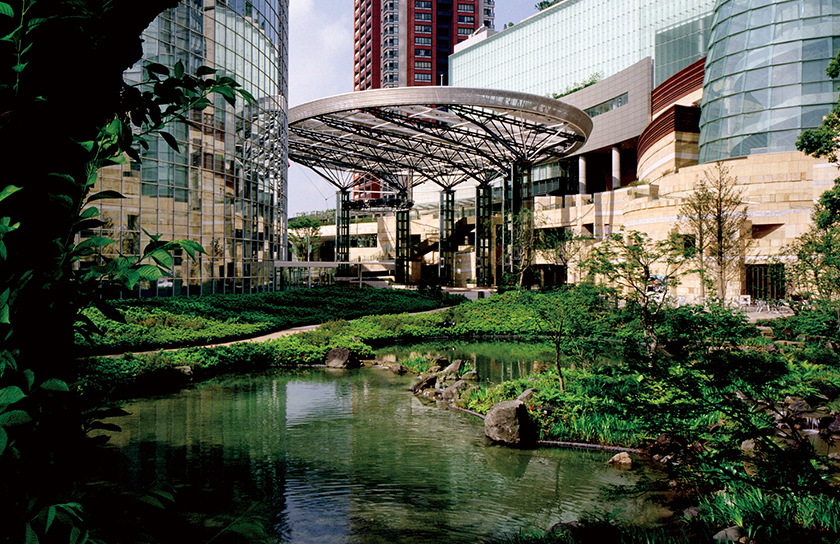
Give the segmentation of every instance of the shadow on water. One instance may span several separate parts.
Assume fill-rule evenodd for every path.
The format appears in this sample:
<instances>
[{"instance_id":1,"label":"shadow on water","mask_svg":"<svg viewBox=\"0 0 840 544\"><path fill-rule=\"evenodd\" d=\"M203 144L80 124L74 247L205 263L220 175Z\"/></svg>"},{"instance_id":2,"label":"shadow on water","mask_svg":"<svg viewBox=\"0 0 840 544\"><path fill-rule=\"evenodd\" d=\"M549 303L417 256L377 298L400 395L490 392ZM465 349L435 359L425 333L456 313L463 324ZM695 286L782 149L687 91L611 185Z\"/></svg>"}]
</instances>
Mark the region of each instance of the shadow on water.
<instances>
[{"instance_id":1,"label":"shadow on water","mask_svg":"<svg viewBox=\"0 0 840 544\"><path fill-rule=\"evenodd\" d=\"M515 450L485 444L481 421L471 416L422 404L405 390L411 379L373 368L337 375L317 371L303 377L266 376L238 377L198 386L167 397L137 400L123 407L132 414L114 421L124 428L111 442L126 458L119 476L129 488L144 489L163 480L177 489L177 504L203 525L223 524L209 513L250 511L267 520L274 541L301 543L464 543L575 519L585 510L620 508L638 519L649 515L641 501L608 504L600 497L602 485L632 485L640 475L636 472L622 472L605 464L610 454L553 449Z\"/></svg>"}]
</instances>

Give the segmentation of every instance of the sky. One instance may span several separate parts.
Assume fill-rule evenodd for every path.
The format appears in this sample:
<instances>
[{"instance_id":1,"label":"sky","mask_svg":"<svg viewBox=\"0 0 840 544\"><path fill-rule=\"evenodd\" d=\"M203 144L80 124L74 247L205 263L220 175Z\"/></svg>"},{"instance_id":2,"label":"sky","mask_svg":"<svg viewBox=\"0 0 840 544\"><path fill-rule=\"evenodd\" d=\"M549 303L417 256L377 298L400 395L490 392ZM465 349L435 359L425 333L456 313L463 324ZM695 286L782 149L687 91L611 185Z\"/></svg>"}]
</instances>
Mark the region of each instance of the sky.
<instances>
[{"instance_id":1,"label":"sky","mask_svg":"<svg viewBox=\"0 0 840 544\"><path fill-rule=\"evenodd\" d=\"M321 98L349 92L353 90L353 0L289 0L289 103L291 107ZM303 212L335 208L335 188L306 167L291 162L289 170L289 181L288 216L291 218ZM506 23L516 23L536 13L535 0L496 0L495 12L496 30L501 30Z\"/></svg>"}]
</instances>

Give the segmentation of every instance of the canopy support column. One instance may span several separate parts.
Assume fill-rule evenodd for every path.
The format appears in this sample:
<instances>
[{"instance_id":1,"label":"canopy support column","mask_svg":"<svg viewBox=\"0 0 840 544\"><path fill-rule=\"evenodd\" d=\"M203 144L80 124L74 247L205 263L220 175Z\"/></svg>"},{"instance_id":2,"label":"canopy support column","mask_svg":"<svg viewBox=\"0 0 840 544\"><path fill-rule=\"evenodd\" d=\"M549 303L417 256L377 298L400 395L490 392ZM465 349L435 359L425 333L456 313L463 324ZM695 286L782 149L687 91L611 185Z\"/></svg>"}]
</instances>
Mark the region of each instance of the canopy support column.
<instances>
[{"instance_id":1,"label":"canopy support column","mask_svg":"<svg viewBox=\"0 0 840 544\"><path fill-rule=\"evenodd\" d=\"M396 213L396 247L395 278L398 283L411 284L411 278L409 270L410 246L410 209L398 209ZM408 197L406 192L402 191L399 194L401 201L406 202Z\"/></svg>"},{"instance_id":2,"label":"canopy support column","mask_svg":"<svg viewBox=\"0 0 840 544\"><path fill-rule=\"evenodd\" d=\"M350 192L348 188L342 188L338 193L338 198L336 220L336 261L343 263L349 263L350 237L349 233L350 217L349 203L350 201ZM349 276L349 264L340 264L338 270L338 275L344 277Z\"/></svg>"},{"instance_id":3,"label":"canopy support column","mask_svg":"<svg viewBox=\"0 0 840 544\"><path fill-rule=\"evenodd\" d=\"M492 274L490 262L491 233L492 221L492 187L488 184L481 184L476 187L476 228L475 240L476 254L476 278L478 286L487 287L492 284Z\"/></svg>"},{"instance_id":4,"label":"canopy support column","mask_svg":"<svg viewBox=\"0 0 840 544\"><path fill-rule=\"evenodd\" d=\"M506 183L506 200L510 203L507 209L506 226L507 235L506 239L505 258L508 264L507 273L521 277L525 268L529 266L531 249L529 242L533 235L533 206L534 208L531 177L531 163L527 161L517 161L512 167L508 183Z\"/></svg>"},{"instance_id":5,"label":"canopy support column","mask_svg":"<svg viewBox=\"0 0 840 544\"><path fill-rule=\"evenodd\" d=\"M439 218L440 220L440 253L438 275L441 285L453 285L454 275L455 243L454 239L455 207L454 191L449 187L441 191L440 198Z\"/></svg>"}]
</instances>

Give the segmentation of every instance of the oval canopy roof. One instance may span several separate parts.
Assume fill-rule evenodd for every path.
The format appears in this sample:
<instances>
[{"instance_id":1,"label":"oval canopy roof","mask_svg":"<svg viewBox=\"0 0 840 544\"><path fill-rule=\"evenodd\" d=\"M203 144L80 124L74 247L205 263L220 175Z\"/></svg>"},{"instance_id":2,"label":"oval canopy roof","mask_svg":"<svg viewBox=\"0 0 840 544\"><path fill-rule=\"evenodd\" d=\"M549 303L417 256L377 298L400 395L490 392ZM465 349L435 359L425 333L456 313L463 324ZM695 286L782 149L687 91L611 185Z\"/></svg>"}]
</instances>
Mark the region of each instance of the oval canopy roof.
<instances>
[{"instance_id":1,"label":"oval canopy roof","mask_svg":"<svg viewBox=\"0 0 840 544\"><path fill-rule=\"evenodd\" d=\"M427 179L446 187L471 178L483 183L500 175L507 175L514 164L521 162L537 164L565 156L582 146L592 130L592 121L583 111L557 100L525 93L493 90L432 86L383 89L349 93L317 100L291 108L289 115L289 155L292 160L311 168L336 184L339 177L324 175L323 170L371 174L399 187L403 178Z\"/></svg>"}]
</instances>

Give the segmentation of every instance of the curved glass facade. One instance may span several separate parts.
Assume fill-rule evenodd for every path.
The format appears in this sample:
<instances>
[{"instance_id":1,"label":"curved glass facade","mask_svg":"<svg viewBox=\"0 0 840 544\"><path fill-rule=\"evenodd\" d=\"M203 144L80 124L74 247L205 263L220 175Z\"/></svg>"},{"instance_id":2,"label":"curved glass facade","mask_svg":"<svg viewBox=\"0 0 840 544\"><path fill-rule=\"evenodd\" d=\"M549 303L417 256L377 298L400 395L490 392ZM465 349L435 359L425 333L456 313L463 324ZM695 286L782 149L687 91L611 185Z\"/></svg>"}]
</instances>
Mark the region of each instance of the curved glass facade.
<instances>
[{"instance_id":1,"label":"curved glass facade","mask_svg":"<svg viewBox=\"0 0 840 544\"><path fill-rule=\"evenodd\" d=\"M657 81L661 81L703 56L708 17L712 11L715 0L576 0L559 3L482 41L467 46L450 56L450 81L453 86L490 88L525 92L541 95L560 93L577 86L597 74L603 80L648 57L655 57Z\"/></svg>"},{"instance_id":2,"label":"curved glass facade","mask_svg":"<svg viewBox=\"0 0 840 544\"><path fill-rule=\"evenodd\" d=\"M128 82L139 83L149 62L173 67L180 60L190 74L204 64L232 77L256 98L252 105L238 99L236 107L229 106L220 95L214 98L214 106L190 112L193 125L173 124L168 131L178 140L179 150L172 149L161 139L150 139L150 148L142 153L142 162L103 170L100 183L103 189L116 189L128 198L118 201L108 201L101 207L106 226L103 234L119 241L103 249L103 256L138 255L149 240L143 230L167 239L187 239L201 243L207 252L195 263L183 255L176 255L172 278L140 286L141 294L164 295L255 292L275 289L274 259L286 259L287 171L287 102L288 0L182 0L180 5L161 14L144 33L144 58L124 74Z\"/></svg>"},{"instance_id":3,"label":"curved glass facade","mask_svg":"<svg viewBox=\"0 0 840 544\"><path fill-rule=\"evenodd\" d=\"M701 163L755 154L794 151L797 136L804 129L817 127L836 101L835 83L826 76L825 69L840 44L840 1L836 0L718 0L713 19L702 101L700 152Z\"/></svg>"}]
</instances>

